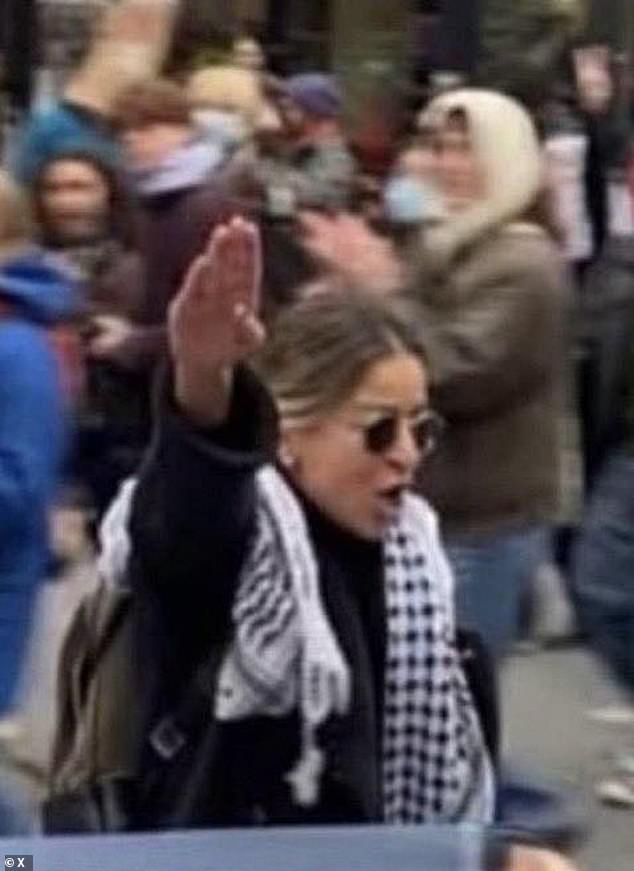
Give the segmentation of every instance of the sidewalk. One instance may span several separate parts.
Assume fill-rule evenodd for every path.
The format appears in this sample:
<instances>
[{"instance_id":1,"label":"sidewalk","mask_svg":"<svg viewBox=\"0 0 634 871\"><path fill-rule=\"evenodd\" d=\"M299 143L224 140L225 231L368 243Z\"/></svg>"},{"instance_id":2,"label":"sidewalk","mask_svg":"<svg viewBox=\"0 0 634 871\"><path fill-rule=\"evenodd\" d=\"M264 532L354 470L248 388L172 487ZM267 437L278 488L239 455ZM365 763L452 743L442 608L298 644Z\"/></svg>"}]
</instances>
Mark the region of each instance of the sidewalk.
<instances>
[{"instance_id":1,"label":"sidewalk","mask_svg":"<svg viewBox=\"0 0 634 871\"><path fill-rule=\"evenodd\" d=\"M594 795L594 782L608 772L610 757L628 738L627 732L621 729L601 727L590 722L586 715L589 709L619 703L622 699L599 668L595 659L581 649L568 649L512 659L504 678L503 701L508 746L513 759L579 791L591 824L590 836L580 855L581 871L631 871L634 866L634 812L606 808L600 805Z\"/></svg>"}]
</instances>

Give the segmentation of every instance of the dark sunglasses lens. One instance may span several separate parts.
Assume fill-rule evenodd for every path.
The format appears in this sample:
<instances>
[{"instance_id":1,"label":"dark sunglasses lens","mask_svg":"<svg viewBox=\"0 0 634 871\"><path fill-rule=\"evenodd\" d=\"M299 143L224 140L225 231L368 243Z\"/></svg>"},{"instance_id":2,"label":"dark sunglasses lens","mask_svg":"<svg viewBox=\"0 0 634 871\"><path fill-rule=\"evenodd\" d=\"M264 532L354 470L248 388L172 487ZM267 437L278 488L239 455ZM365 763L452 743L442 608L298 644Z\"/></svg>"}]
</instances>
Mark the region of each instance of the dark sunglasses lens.
<instances>
[{"instance_id":1,"label":"dark sunglasses lens","mask_svg":"<svg viewBox=\"0 0 634 871\"><path fill-rule=\"evenodd\" d=\"M383 453L392 447L397 437L398 417L383 417L365 429L365 446L368 451L375 454ZM434 451L442 434L444 426L442 419L434 414L430 414L412 426L412 434L422 454L428 454Z\"/></svg>"},{"instance_id":2,"label":"dark sunglasses lens","mask_svg":"<svg viewBox=\"0 0 634 871\"><path fill-rule=\"evenodd\" d=\"M387 450L394 442L396 435L397 422L396 418L390 417L385 417L368 426L365 431L365 445L368 451L375 454L380 454Z\"/></svg>"},{"instance_id":3,"label":"dark sunglasses lens","mask_svg":"<svg viewBox=\"0 0 634 871\"><path fill-rule=\"evenodd\" d=\"M422 420L414 427L414 437L419 448L424 454L428 454L434 451L441 436L443 427L440 419L434 416Z\"/></svg>"}]
</instances>

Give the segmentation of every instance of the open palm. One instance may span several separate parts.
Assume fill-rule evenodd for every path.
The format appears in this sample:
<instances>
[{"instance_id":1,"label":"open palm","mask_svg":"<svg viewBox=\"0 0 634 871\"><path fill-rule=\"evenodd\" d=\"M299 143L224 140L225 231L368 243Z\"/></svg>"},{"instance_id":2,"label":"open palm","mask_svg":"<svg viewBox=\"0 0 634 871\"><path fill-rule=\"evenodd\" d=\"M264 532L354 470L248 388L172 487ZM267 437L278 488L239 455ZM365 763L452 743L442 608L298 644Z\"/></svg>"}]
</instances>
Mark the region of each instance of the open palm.
<instances>
[{"instance_id":1,"label":"open palm","mask_svg":"<svg viewBox=\"0 0 634 871\"><path fill-rule=\"evenodd\" d=\"M181 290L171 307L169 317L169 333L171 353L177 366L193 376L203 376L242 362L260 346L264 337L264 331L258 316L262 268L259 235L255 226L241 219L234 219L231 223L221 226L213 232L206 250L192 265Z\"/></svg>"},{"instance_id":2,"label":"open palm","mask_svg":"<svg viewBox=\"0 0 634 871\"><path fill-rule=\"evenodd\" d=\"M386 294L400 290L403 280L403 267L390 241L376 234L363 219L355 215L343 214L333 217L307 212L301 215L304 247L331 272L345 281L350 287L379 294Z\"/></svg>"}]
</instances>

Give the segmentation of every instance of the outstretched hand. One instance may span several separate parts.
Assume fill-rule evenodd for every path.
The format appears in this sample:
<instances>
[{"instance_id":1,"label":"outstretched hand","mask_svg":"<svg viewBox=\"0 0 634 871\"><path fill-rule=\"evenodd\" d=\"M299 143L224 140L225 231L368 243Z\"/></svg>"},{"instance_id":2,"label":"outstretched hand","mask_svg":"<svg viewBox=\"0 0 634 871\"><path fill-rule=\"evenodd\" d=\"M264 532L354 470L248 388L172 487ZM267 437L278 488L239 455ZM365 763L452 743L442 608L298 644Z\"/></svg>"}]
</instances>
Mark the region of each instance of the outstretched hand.
<instances>
[{"instance_id":1,"label":"outstretched hand","mask_svg":"<svg viewBox=\"0 0 634 871\"><path fill-rule=\"evenodd\" d=\"M226 413L233 371L236 365L244 361L262 345L266 333L258 315L261 289L262 262L259 232L254 225L239 217L213 231L206 251L193 262L182 288L169 311L169 341L176 374L176 397L186 412L202 424L220 423Z\"/></svg>"},{"instance_id":2,"label":"outstretched hand","mask_svg":"<svg viewBox=\"0 0 634 871\"><path fill-rule=\"evenodd\" d=\"M355 215L345 214L330 217L311 212L304 212L300 219L305 248L335 276L351 288L378 294L388 294L400 290L403 282L404 269L391 242L373 231L363 219Z\"/></svg>"}]
</instances>

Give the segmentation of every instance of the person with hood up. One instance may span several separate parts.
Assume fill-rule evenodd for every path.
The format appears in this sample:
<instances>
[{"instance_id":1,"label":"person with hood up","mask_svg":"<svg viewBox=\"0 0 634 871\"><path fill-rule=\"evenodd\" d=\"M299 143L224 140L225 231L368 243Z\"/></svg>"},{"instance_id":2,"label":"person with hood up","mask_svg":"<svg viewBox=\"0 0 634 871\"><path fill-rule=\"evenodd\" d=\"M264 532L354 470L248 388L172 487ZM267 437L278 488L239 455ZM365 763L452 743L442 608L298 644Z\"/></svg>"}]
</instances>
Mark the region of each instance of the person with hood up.
<instances>
[{"instance_id":1,"label":"person with hood up","mask_svg":"<svg viewBox=\"0 0 634 871\"><path fill-rule=\"evenodd\" d=\"M504 94L478 89L461 89L433 100L423 120L433 129L434 157L433 172L444 214L426 230L417 247L417 265L410 291L417 300L429 343L433 402L447 422L446 434L436 455L419 471L418 486L439 513L448 555L456 580L456 606L459 623L476 630L498 665L509 652L520 633L523 602L529 601L538 570L550 561L551 530L561 508L561 461L566 390L566 325L570 300L567 273L548 210L543 153L533 121L522 105ZM512 761L503 770L498 795L497 818L502 826L512 819L536 836L555 832L557 844L572 844L584 827L567 795L546 785L534 771L520 771Z\"/></svg>"},{"instance_id":2,"label":"person with hood up","mask_svg":"<svg viewBox=\"0 0 634 871\"><path fill-rule=\"evenodd\" d=\"M121 478L129 475L136 466L149 433L149 380L146 368L137 364L136 346L143 309L144 277L143 262L135 249L134 216L127 195L114 165L99 151L71 150L60 153L43 163L31 190L40 243L52 254L74 270L82 285L82 308L80 319L85 370L85 382L77 404L78 437L73 470L87 490L98 519L114 496Z\"/></svg>"},{"instance_id":3,"label":"person with hood up","mask_svg":"<svg viewBox=\"0 0 634 871\"><path fill-rule=\"evenodd\" d=\"M65 449L67 425L59 359L52 338L52 329L72 316L74 309L73 281L31 242L30 223L25 203L8 176L0 173L0 717L8 716L13 704L28 636L31 616L39 583L44 578L48 560L48 512L55 496Z\"/></svg>"},{"instance_id":4,"label":"person with hood up","mask_svg":"<svg viewBox=\"0 0 634 871\"><path fill-rule=\"evenodd\" d=\"M396 236L405 244L413 239L422 225L439 216L440 206L432 177L434 164L434 154L432 138L428 132L421 128L416 138L405 147L399 156L384 189L383 206L385 217Z\"/></svg>"},{"instance_id":5,"label":"person with hood up","mask_svg":"<svg viewBox=\"0 0 634 871\"><path fill-rule=\"evenodd\" d=\"M261 77L252 71L230 66L203 67L191 75L185 88L193 113L194 120L212 145L221 148L221 160L224 164L239 149L250 142L255 130L264 122L269 111L263 94Z\"/></svg>"},{"instance_id":6,"label":"person with hood up","mask_svg":"<svg viewBox=\"0 0 634 871\"><path fill-rule=\"evenodd\" d=\"M544 175L542 152L534 124L526 111L511 98L489 91L466 89L444 95L430 105L424 120L434 129L435 177L446 216L428 229L418 250L418 272L412 288L430 339L435 404L448 423L446 439L433 459L422 471L418 483L440 514L448 550L457 578L457 598L459 617L477 629L495 657L499 659L516 639L522 598L541 563L547 559L547 533L559 507L559 432L565 356L564 338L567 290L563 261L542 214Z\"/></svg>"}]
</instances>

